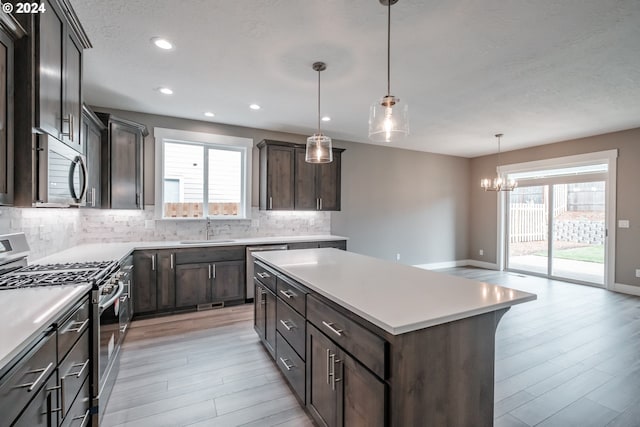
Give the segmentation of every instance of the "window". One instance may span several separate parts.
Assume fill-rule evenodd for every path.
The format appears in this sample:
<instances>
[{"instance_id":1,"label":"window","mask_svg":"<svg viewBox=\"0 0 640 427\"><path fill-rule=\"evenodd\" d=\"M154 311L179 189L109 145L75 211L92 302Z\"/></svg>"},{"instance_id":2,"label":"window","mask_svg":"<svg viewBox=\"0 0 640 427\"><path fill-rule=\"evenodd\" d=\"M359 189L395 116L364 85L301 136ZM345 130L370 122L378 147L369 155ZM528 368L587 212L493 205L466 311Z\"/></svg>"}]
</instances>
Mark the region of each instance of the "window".
<instances>
[{"instance_id":1,"label":"window","mask_svg":"<svg viewBox=\"0 0 640 427\"><path fill-rule=\"evenodd\" d=\"M154 128L156 143L156 217L168 219L195 219L199 218L240 219L249 217L251 192L250 188L251 150L253 143L251 139L194 132Z\"/></svg>"}]
</instances>

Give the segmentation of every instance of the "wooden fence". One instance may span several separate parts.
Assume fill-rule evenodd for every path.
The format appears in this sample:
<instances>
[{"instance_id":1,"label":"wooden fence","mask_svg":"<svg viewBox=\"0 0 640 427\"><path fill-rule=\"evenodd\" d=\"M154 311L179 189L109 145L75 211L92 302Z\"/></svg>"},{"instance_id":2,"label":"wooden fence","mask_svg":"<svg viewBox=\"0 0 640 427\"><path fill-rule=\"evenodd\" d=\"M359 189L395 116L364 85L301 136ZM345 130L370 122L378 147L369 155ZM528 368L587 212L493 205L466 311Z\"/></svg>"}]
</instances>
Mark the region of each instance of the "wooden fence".
<instances>
[{"instance_id":1,"label":"wooden fence","mask_svg":"<svg viewBox=\"0 0 640 427\"><path fill-rule=\"evenodd\" d=\"M164 203L164 218L199 218L203 217L203 203ZM237 216L240 205L240 203L208 203L208 212L210 216Z\"/></svg>"},{"instance_id":2,"label":"wooden fence","mask_svg":"<svg viewBox=\"0 0 640 427\"><path fill-rule=\"evenodd\" d=\"M548 214L548 210L545 204L519 203L510 203L509 222L509 239L511 243L521 242L540 241L547 239Z\"/></svg>"}]
</instances>

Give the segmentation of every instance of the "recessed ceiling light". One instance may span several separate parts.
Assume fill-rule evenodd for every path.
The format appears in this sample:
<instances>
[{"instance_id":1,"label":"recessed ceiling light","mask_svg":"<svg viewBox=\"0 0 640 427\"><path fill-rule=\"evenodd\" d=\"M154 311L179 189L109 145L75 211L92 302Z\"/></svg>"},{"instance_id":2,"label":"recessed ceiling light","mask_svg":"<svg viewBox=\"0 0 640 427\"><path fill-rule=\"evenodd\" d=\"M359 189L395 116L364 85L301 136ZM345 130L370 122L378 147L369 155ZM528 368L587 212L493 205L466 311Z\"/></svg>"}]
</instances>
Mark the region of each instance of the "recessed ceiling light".
<instances>
[{"instance_id":1,"label":"recessed ceiling light","mask_svg":"<svg viewBox=\"0 0 640 427\"><path fill-rule=\"evenodd\" d=\"M166 39L159 37L155 37L151 39L152 43L159 48L165 50L171 50L173 47L172 43Z\"/></svg>"},{"instance_id":2,"label":"recessed ceiling light","mask_svg":"<svg viewBox=\"0 0 640 427\"><path fill-rule=\"evenodd\" d=\"M216 115L212 112L206 112L203 114L207 117L213 117Z\"/></svg>"},{"instance_id":3,"label":"recessed ceiling light","mask_svg":"<svg viewBox=\"0 0 640 427\"><path fill-rule=\"evenodd\" d=\"M260 105L256 104L251 104L249 107L250 109L255 110L259 110L261 109Z\"/></svg>"},{"instance_id":4,"label":"recessed ceiling light","mask_svg":"<svg viewBox=\"0 0 640 427\"><path fill-rule=\"evenodd\" d=\"M168 95L169 95L173 94L173 90L169 89L171 88L164 87L160 87L160 88L156 89L163 94Z\"/></svg>"},{"instance_id":5,"label":"recessed ceiling light","mask_svg":"<svg viewBox=\"0 0 640 427\"><path fill-rule=\"evenodd\" d=\"M331 121L331 117L327 116L323 116L321 120L325 122L327 122Z\"/></svg>"}]
</instances>

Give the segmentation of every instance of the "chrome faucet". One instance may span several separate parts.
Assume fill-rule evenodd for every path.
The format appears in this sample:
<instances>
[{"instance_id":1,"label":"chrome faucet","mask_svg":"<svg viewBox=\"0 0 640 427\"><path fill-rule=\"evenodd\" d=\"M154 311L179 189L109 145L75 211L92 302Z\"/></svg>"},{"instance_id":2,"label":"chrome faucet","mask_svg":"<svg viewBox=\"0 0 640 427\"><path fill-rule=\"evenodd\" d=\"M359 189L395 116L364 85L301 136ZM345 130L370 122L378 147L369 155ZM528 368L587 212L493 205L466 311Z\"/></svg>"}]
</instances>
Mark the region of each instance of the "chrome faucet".
<instances>
[{"instance_id":1,"label":"chrome faucet","mask_svg":"<svg viewBox=\"0 0 640 427\"><path fill-rule=\"evenodd\" d=\"M211 235L212 237L211 223L211 219L209 218L207 218L205 228L206 236L206 240L210 240Z\"/></svg>"}]
</instances>

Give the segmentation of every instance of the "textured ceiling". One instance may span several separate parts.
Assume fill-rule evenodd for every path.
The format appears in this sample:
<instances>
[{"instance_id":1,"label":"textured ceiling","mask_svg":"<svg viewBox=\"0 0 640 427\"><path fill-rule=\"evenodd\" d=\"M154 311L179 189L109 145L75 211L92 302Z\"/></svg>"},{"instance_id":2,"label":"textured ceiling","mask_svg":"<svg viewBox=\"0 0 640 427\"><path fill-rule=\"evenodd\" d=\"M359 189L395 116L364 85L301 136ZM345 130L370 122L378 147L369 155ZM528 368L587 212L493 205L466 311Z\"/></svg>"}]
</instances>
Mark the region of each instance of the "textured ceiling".
<instances>
[{"instance_id":1,"label":"textured ceiling","mask_svg":"<svg viewBox=\"0 0 640 427\"><path fill-rule=\"evenodd\" d=\"M215 122L312 135L316 122L317 75L310 65L320 59L328 64L322 75L322 113L333 117L322 129L330 138L367 142L368 105L386 93L386 8L373 0L70 0L95 47L85 52L85 97L89 104L207 121L202 112L213 110ZM503 151L631 128L640 127L640 0L400 0L392 9L391 92L409 105L411 136L391 145L423 151L471 157L496 152L495 132L504 132ZM164 36L175 44L173 51L161 51L149 42L153 36ZM162 85L174 89L174 96L165 96L154 90ZM260 112L247 109L250 102L262 105Z\"/></svg>"}]
</instances>

